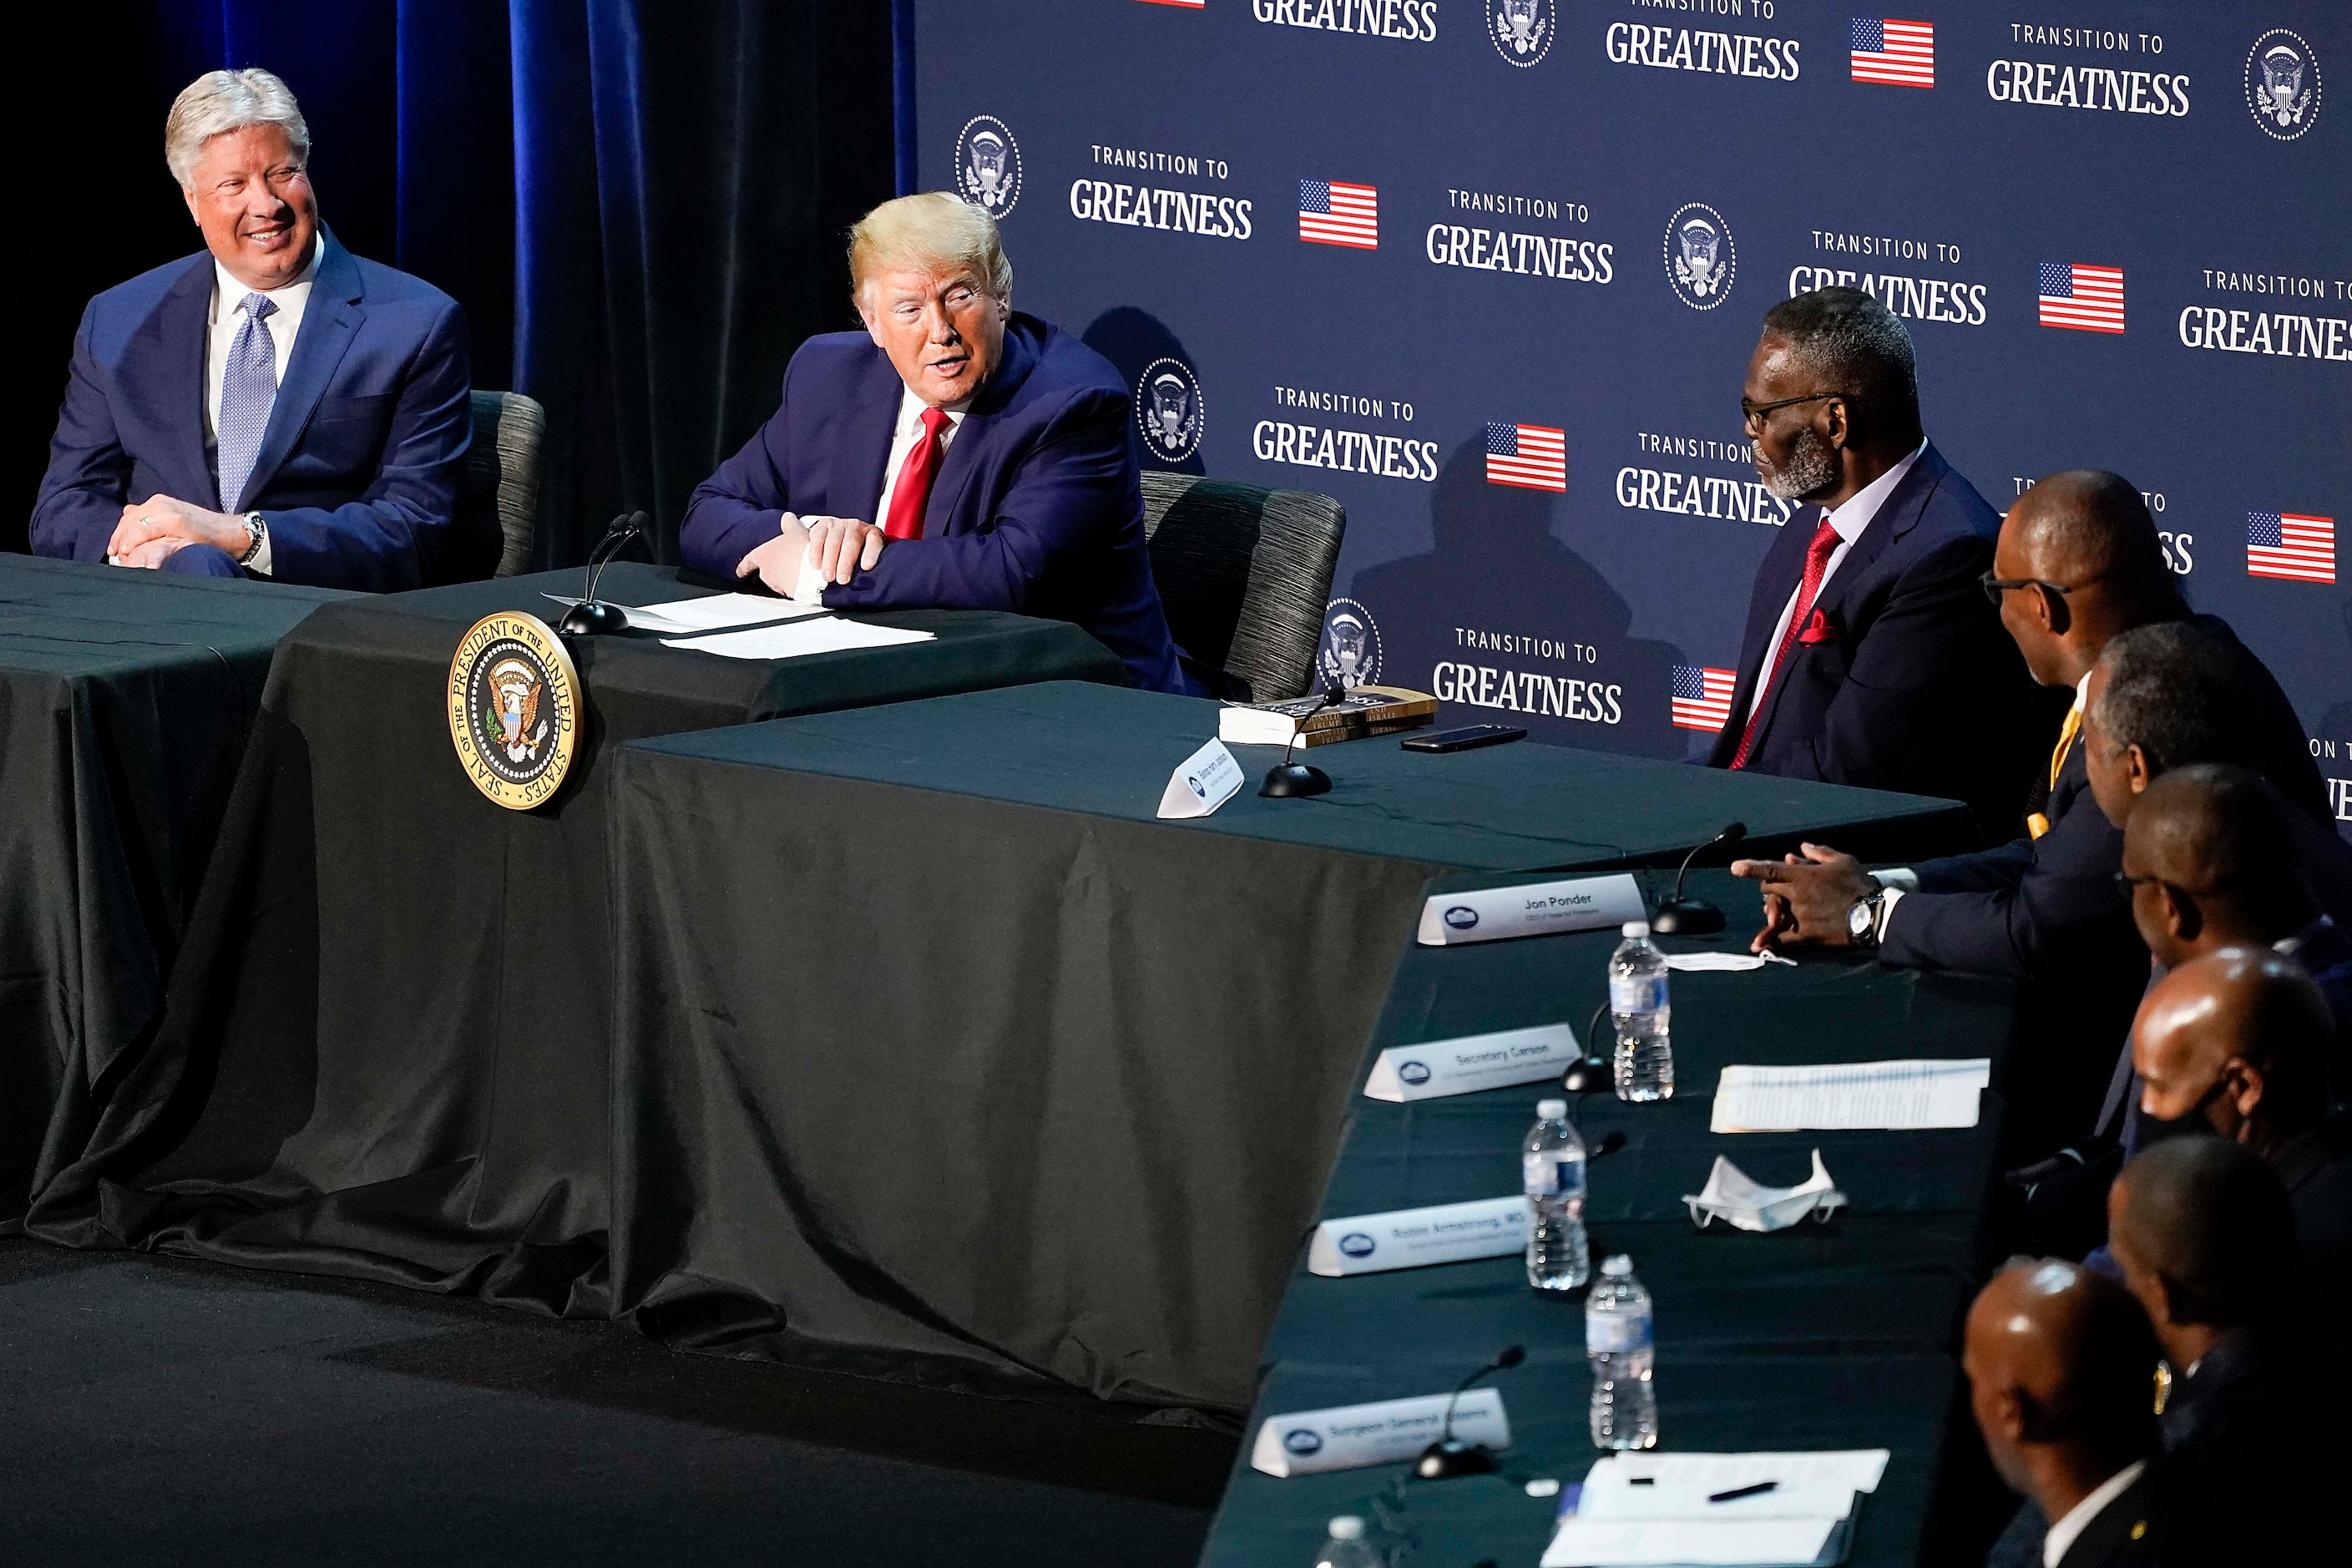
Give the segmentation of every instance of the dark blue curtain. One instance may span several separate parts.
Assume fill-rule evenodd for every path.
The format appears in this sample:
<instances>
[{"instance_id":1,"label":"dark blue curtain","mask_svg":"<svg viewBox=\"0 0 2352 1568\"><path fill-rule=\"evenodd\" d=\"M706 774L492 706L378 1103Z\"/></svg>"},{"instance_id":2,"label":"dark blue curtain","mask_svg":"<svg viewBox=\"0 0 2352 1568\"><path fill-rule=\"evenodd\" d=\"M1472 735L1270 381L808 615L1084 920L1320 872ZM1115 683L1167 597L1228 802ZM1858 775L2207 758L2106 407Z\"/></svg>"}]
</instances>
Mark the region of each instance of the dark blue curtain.
<instances>
[{"instance_id":1,"label":"dark blue curtain","mask_svg":"<svg viewBox=\"0 0 2352 1568\"><path fill-rule=\"evenodd\" d=\"M0 513L0 547L20 548L76 321L89 295L201 245L162 161L162 123L172 97L201 70L260 64L287 79L305 107L322 216L352 250L422 276L458 298L468 312L476 385L528 392L550 410L539 563L577 562L614 511L644 507L660 521L656 553L673 556L676 526L692 486L770 412L789 353L809 333L854 324L841 256L842 230L896 187L891 5L871 0L84 0L44 23L65 33L30 124L76 125L79 190L101 225L47 269L34 309L11 321L13 358L32 369L33 405L7 439L5 464L16 503ZM108 113L88 113L91 79L63 61L108 60Z\"/></svg>"}]
</instances>

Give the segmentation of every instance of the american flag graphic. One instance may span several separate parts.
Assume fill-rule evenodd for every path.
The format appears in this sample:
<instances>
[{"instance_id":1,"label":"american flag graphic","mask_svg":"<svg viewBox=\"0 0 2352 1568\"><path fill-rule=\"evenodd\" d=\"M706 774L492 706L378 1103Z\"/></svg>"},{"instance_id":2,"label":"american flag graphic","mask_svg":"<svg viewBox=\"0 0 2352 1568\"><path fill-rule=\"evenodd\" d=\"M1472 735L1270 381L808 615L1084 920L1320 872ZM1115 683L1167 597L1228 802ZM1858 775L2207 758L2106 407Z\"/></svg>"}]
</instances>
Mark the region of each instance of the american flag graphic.
<instances>
[{"instance_id":1,"label":"american flag graphic","mask_svg":"<svg viewBox=\"0 0 2352 1568\"><path fill-rule=\"evenodd\" d=\"M2085 331L2118 333L2125 332L2125 277L2120 268L2042 262L2038 267L2039 321L2041 325Z\"/></svg>"},{"instance_id":2,"label":"american flag graphic","mask_svg":"<svg viewBox=\"0 0 2352 1568\"><path fill-rule=\"evenodd\" d=\"M1858 17L1851 20L1851 73L1852 80L1922 88L1934 88L1934 32L1932 23Z\"/></svg>"},{"instance_id":3,"label":"american flag graphic","mask_svg":"<svg viewBox=\"0 0 2352 1568\"><path fill-rule=\"evenodd\" d=\"M1720 731L1727 722L1737 678L1733 670L1676 665L1672 668L1672 723L1677 727L1713 731Z\"/></svg>"},{"instance_id":4,"label":"american flag graphic","mask_svg":"<svg viewBox=\"0 0 2352 1568\"><path fill-rule=\"evenodd\" d=\"M2249 575L2335 584L2335 521L2329 518L2270 511L2248 513L2246 563Z\"/></svg>"},{"instance_id":5,"label":"american flag graphic","mask_svg":"<svg viewBox=\"0 0 2352 1568\"><path fill-rule=\"evenodd\" d=\"M1490 483L1565 493L1564 430L1489 420L1485 426L1486 479Z\"/></svg>"},{"instance_id":6,"label":"american flag graphic","mask_svg":"<svg viewBox=\"0 0 2352 1568\"><path fill-rule=\"evenodd\" d=\"M1301 179L1299 183L1299 237L1303 241L1365 248L1378 248L1377 189L1371 185Z\"/></svg>"}]
</instances>

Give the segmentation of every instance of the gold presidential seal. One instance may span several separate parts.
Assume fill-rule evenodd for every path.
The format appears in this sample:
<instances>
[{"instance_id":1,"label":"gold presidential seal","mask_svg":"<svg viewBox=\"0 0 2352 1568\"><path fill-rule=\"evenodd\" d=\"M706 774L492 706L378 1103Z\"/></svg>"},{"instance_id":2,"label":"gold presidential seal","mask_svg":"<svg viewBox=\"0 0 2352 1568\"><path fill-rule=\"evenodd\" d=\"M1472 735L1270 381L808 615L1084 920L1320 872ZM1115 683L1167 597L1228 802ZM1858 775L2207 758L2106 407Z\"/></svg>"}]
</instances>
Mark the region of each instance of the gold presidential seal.
<instances>
[{"instance_id":1,"label":"gold presidential seal","mask_svg":"<svg viewBox=\"0 0 2352 1568\"><path fill-rule=\"evenodd\" d=\"M543 622L528 614L509 611L485 616L463 637L451 663L447 690L448 721L457 753L470 780L491 802L521 811L546 803L562 784L573 754L580 718L579 684L575 668L559 636Z\"/></svg>"}]
</instances>

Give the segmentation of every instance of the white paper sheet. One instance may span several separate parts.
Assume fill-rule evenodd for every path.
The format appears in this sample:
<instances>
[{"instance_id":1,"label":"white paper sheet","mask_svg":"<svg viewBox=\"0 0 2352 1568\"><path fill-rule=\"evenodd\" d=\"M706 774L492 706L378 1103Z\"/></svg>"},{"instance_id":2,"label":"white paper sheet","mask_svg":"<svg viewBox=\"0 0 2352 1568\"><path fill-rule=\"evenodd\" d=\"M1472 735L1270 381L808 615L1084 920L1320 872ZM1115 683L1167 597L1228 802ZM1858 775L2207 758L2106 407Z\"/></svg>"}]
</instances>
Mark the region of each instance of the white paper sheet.
<instances>
[{"instance_id":1,"label":"white paper sheet","mask_svg":"<svg viewBox=\"0 0 2352 1568\"><path fill-rule=\"evenodd\" d=\"M1974 1127L1979 1118L1979 1093L1989 1085L1990 1060L1919 1059L1790 1067L1730 1066L1722 1071L1713 1105L1709 1130L1715 1132L1816 1130L1910 1130Z\"/></svg>"},{"instance_id":2,"label":"white paper sheet","mask_svg":"<svg viewBox=\"0 0 2352 1568\"><path fill-rule=\"evenodd\" d=\"M1580 1511L1597 1490L1664 1489L1706 1495L1772 1479L1783 1487L1828 1487L1850 1493L1875 1491L1891 1455L1887 1449L1725 1452L1624 1452L1597 1458L1585 1479Z\"/></svg>"},{"instance_id":3,"label":"white paper sheet","mask_svg":"<svg viewBox=\"0 0 2352 1568\"><path fill-rule=\"evenodd\" d=\"M740 658L772 660L828 652L893 646L935 640L932 632L884 627L825 616L693 637L664 639L667 646Z\"/></svg>"},{"instance_id":4,"label":"white paper sheet","mask_svg":"<svg viewBox=\"0 0 2352 1568\"><path fill-rule=\"evenodd\" d=\"M1741 972L1760 969L1772 963L1794 967L1796 963L1776 952L1747 953L1717 952L1665 953L1666 963L1671 970L1688 972Z\"/></svg>"},{"instance_id":5,"label":"white paper sheet","mask_svg":"<svg viewBox=\"0 0 2352 1568\"><path fill-rule=\"evenodd\" d=\"M1699 1521L1591 1521L1579 1515L1563 1519L1540 1561L1543 1568L1643 1568L1647 1565L1792 1565L1816 1562L1838 1519Z\"/></svg>"},{"instance_id":6,"label":"white paper sheet","mask_svg":"<svg viewBox=\"0 0 2352 1568\"><path fill-rule=\"evenodd\" d=\"M824 613L822 605L803 605L763 595L727 593L644 606L620 605L631 628L661 634L685 635L797 618ZM584 602L576 596L549 594L544 596L568 607Z\"/></svg>"}]
</instances>

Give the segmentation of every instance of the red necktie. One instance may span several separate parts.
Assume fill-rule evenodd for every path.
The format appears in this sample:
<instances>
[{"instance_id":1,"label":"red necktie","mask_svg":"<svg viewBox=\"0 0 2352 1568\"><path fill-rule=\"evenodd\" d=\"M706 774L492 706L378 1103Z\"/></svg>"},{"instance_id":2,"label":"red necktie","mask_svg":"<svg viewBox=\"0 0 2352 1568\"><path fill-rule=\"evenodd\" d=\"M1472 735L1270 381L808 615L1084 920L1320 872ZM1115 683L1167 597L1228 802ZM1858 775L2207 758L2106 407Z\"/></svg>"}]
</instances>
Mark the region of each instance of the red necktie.
<instances>
[{"instance_id":1,"label":"red necktie","mask_svg":"<svg viewBox=\"0 0 2352 1568\"><path fill-rule=\"evenodd\" d=\"M1759 687L1757 699L1731 765L1734 770L1746 765L1771 688L1807 620L1830 558L1841 542L1825 511L1808 547L1802 576L1787 626Z\"/></svg>"},{"instance_id":2,"label":"red necktie","mask_svg":"<svg viewBox=\"0 0 2352 1568\"><path fill-rule=\"evenodd\" d=\"M940 408L927 408L922 415L923 433L908 453L894 487L883 532L890 540L918 539L922 537L925 508L940 457L941 431L950 425L950 416Z\"/></svg>"}]
</instances>

